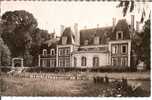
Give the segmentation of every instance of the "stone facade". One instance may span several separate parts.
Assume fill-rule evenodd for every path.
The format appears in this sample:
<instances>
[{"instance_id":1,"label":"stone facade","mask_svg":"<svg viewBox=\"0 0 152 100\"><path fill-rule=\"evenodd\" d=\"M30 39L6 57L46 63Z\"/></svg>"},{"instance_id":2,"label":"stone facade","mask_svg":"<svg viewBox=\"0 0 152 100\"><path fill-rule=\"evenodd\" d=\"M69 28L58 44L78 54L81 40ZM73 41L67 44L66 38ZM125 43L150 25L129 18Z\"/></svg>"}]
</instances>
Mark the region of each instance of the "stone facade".
<instances>
[{"instance_id":1,"label":"stone facade","mask_svg":"<svg viewBox=\"0 0 152 100\"><path fill-rule=\"evenodd\" d=\"M79 31L78 29L78 25L77 23L74 27L74 33L70 27L65 28L59 40L54 48L55 52L54 56L47 53L46 52L46 56L44 53L39 55L39 66L48 67L52 66L52 67L67 68L71 67L86 68L95 68L105 66L115 66L130 67L131 61L131 41L130 37L129 26L126 21L127 20L119 20L117 24L110 27L105 27L89 29L83 29ZM52 58L53 59L55 60L55 64L53 65L51 63ZM47 50L51 50L51 47L50 49Z\"/></svg>"}]
</instances>

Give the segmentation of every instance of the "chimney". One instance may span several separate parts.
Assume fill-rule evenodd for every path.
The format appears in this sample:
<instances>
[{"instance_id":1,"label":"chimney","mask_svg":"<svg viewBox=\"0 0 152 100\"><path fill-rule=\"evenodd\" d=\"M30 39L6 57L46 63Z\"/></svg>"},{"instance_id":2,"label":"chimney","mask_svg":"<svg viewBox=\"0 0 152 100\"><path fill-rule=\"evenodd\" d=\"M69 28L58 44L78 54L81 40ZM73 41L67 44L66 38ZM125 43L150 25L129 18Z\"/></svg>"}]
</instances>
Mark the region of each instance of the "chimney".
<instances>
[{"instance_id":1,"label":"chimney","mask_svg":"<svg viewBox=\"0 0 152 100\"><path fill-rule=\"evenodd\" d=\"M139 26L140 22L138 21L136 21L136 31L139 32Z\"/></svg>"},{"instance_id":2,"label":"chimney","mask_svg":"<svg viewBox=\"0 0 152 100\"><path fill-rule=\"evenodd\" d=\"M65 27L66 26L62 25L60 27L60 33L61 37L64 31Z\"/></svg>"},{"instance_id":3,"label":"chimney","mask_svg":"<svg viewBox=\"0 0 152 100\"><path fill-rule=\"evenodd\" d=\"M116 18L113 18L112 20L112 24L113 30L115 28L116 24Z\"/></svg>"},{"instance_id":4,"label":"chimney","mask_svg":"<svg viewBox=\"0 0 152 100\"><path fill-rule=\"evenodd\" d=\"M99 28L99 24L97 24L97 28Z\"/></svg>"},{"instance_id":5,"label":"chimney","mask_svg":"<svg viewBox=\"0 0 152 100\"><path fill-rule=\"evenodd\" d=\"M80 34L78 28L78 23L75 23L74 26L74 30L75 38L75 42L78 46L80 43Z\"/></svg>"},{"instance_id":6,"label":"chimney","mask_svg":"<svg viewBox=\"0 0 152 100\"><path fill-rule=\"evenodd\" d=\"M113 27L115 27L116 23L116 18L113 18Z\"/></svg>"},{"instance_id":7,"label":"chimney","mask_svg":"<svg viewBox=\"0 0 152 100\"><path fill-rule=\"evenodd\" d=\"M133 32L134 30L134 20L135 22L134 17L136 16L132 15L131 16L131 28Z\"/></svg>"}]
</instances>

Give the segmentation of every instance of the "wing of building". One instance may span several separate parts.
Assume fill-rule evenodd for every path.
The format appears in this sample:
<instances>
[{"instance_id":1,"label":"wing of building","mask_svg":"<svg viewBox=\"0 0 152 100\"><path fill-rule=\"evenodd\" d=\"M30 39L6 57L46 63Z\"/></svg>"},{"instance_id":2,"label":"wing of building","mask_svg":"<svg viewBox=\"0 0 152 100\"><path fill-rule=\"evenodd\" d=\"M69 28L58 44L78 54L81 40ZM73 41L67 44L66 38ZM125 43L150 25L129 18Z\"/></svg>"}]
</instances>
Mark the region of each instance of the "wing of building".
<instances>
[{"instance_id":1,"label":"wing of building","mask_svg":"<svg viewBox=\"0 0 152 100\"><path fill-rule=\"evenodd\" d=\"M130 38L132 33L129 30L129 26L126 21L126 20L122 19L124 20L119 20L117 24L109 27L100 27L89 29L85 29L79 30L78 28L78 24L76 24L75 23L73 31L71 27L69 27L65 28L61 36L58 41L55 42L48 46L42 50L43 52L39 56L39 61L38 65L42 67L56 67L67 68L71 67L80 68L96 68L104 66L115 66L130 67L131 65L131 38Z\"/></svg>"}]
</instances>

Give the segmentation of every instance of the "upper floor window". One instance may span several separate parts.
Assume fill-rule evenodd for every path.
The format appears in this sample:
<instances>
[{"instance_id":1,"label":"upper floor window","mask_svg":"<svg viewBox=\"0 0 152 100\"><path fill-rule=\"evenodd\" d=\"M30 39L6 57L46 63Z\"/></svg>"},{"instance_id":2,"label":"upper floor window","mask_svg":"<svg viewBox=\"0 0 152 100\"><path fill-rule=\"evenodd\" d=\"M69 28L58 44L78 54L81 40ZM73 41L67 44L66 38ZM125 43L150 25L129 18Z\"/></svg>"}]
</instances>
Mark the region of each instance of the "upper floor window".
<instances>
[{"instance_id":1,"label":"upper floor window","mask_svg":"<svg viewBox=\"0 0 152 100\"><path fill-rule=\"evenodd\" d=\"M124 54L127 53L127 45L122 45L121 52L122 53Z\"/></svg>"},{"instance_id":2,"label":"upper floor window","mask_svg":"<svg viewBox=\"0 0 152 100\"><path fill-rule=\"evenodd\" d=\"M50 54L53 55L55 55L55 50L53 49L52 48Z\"/></svg>"},{"instance_id":3,"label":"upper floor window","mask_svg":"<svg viewBox=\"0 0 152 100\"><path fill-rule=\"evenodd\" d=\"M43 49L43 55L47 56L45 55L47 55L47 50L45 49Z\"/></svg>"},{"instance_id":4,"label":"upper floor window","mask_svg":"<svg viewBox=\"0 0 152 100\"><path fill-rule=\"evenodd\" d=\"M97 45L99 44L99 36L95 36L94 39L94 44Z\"/></svg>"},{"instance_id":5,"label":"upper floor window","mask_svg":"<svg viewBox=\"0 0 152 100\"><path fill-rule=\"evenodd\" d=\"M123 38L123 32L122 31L118 31L116 34L117 41L118 40L124 39Z\"/></svg>"},{"instance_id":6,"label":"upper floor window","mask_svg":"<svg viewBox=\"0 0 152 100\"><path fill-rule=\"evenodd\" d=\"M63 45L67 44L67 38L68 37L64 36L62 38L62 43Z\"/></svg>"},{"instance_id":7,"label":"upper floor window","mask_svg":"<svg viewBox=\"0 0 152 100\"><path fill-rule=\"evenodd\" d=\"M58 52L59 50L59 56L62 56L63 54L63 49L59 49Z\"/></svg>"},{"instance_id":8,"label":"upper floor window","mask_svg":"<svg viewBox=\"0 0 152 100\"><path fill-rule=\"evenodd\" d=\"M70 53L70 49L68 48L66 49L65 49L64 53L65 51L65 55L71 54Z\"/></svg>"},{"instance_id":9,"label":"upper floor window","mask_svg":"<svg viewBox=\"0 0 152 100\"><path fill-rule=\"evenodd\" d=\"M86 66L86 57L82 57L81 60L81 66Z\"/></svg>"},{"instance_id":10,"label":"upper floor window","mask_svg":"<svg viewBox=\"0 0 152 100\"><path fill-rule=\"evenodd\" d=\"M87 41L86 39L84 42L84 45L88 45L89 43L88 39Z\"/></svg>"},{"instance_id":11,"label":"upper floor window","mask_svg":"<svg viewBox=\"0 0 152 100\"><path fill-rule=\"evenodd\" d=\"M112 54L117 54L118 52L118 46L117 45L113 45L112 48Z\"/></svg>"}]
</instances>

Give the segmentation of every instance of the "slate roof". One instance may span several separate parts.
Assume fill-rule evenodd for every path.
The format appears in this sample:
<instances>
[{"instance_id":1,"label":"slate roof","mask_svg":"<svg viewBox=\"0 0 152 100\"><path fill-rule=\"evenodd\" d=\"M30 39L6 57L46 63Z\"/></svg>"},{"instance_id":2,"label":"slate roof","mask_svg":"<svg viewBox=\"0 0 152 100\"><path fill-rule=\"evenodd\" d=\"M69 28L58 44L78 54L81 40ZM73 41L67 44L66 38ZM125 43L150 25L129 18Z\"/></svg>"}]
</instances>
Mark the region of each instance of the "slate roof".
<instances>
[{"instance_id":1,"label":"slate roof","mask_svg":"<svg viewBox=\"0 0 152 100\"><path fill-rule=\"evenodd\" d=\"M62 37L66 36L67 38L67 44L73 44L75 40L75 37L70 27L69 27L65 28L65 29L60 39L58 44L61 45L62 43Z\"/></svg>"},{"instance_id":2,"label":"slate roof","mask_svg":"<svg viewBox=\"0 0 152 100\"><path fill-rule=\"evenodd\" d=\"M112 26L108 27L101 27L97 28L87 29L80 30L80 45L84 45L85 40L88 40L88 45L93 45L93 40L95 36L99 36L100 40L100 42L98 43L103 44L107 44L108 42L108 41L112 40L116 40L116 32L118 31L122 31L123 33L124 39L123 37L124 41L126 39L130 39L129 25L127 24L126 20L122 19L121 21L120 19L114 28Z\"/></svg>"},{"instance_id":3,"label":"slate roof","mask_svg":"<svg viewBox=\"0 0 152 100\"><path fill-rule=\"evenodd\" d=\"M119 20L114 30L113 34L111 34L111 40L116 40L116 32L118 31L122 31L123 33L123 39L125 40L126 39L130 39L130 35L129 26L125 19L121 19L123 20Z\"/></svg>"},{"instance_id":4,"label":"slate roof","mask_svg":"<svg viewBox=\"0 0 152 100\"><path fill-rule=\"evenodd\" d=\"M50 50L53 49L55 49L55 53L56 51L57 43L59 42L56 42L52 43L49 47L48 44L45 43L41 45L40 50L40 54L44 53L43 52L43 49L46 49L47 50L47 54L50 54Z\"/></svg>"},{"instance_id":5,"label":"slate roof","mask_svg":"<svg viewBox=\"0 0 152 100\"><path fill-rule=\"evenodd\" d=\"M84 45L84 41L87 40L88 40L89 43L87 44L89 45L93 44L93 40L95 36L99 36L100 38L100 44L106 44L108 40L108 38L112 32L112 27L104 27L100 28L96 28L88 29L84 29L80 31L80 45Z\"/></svg>"}]
</instances>

